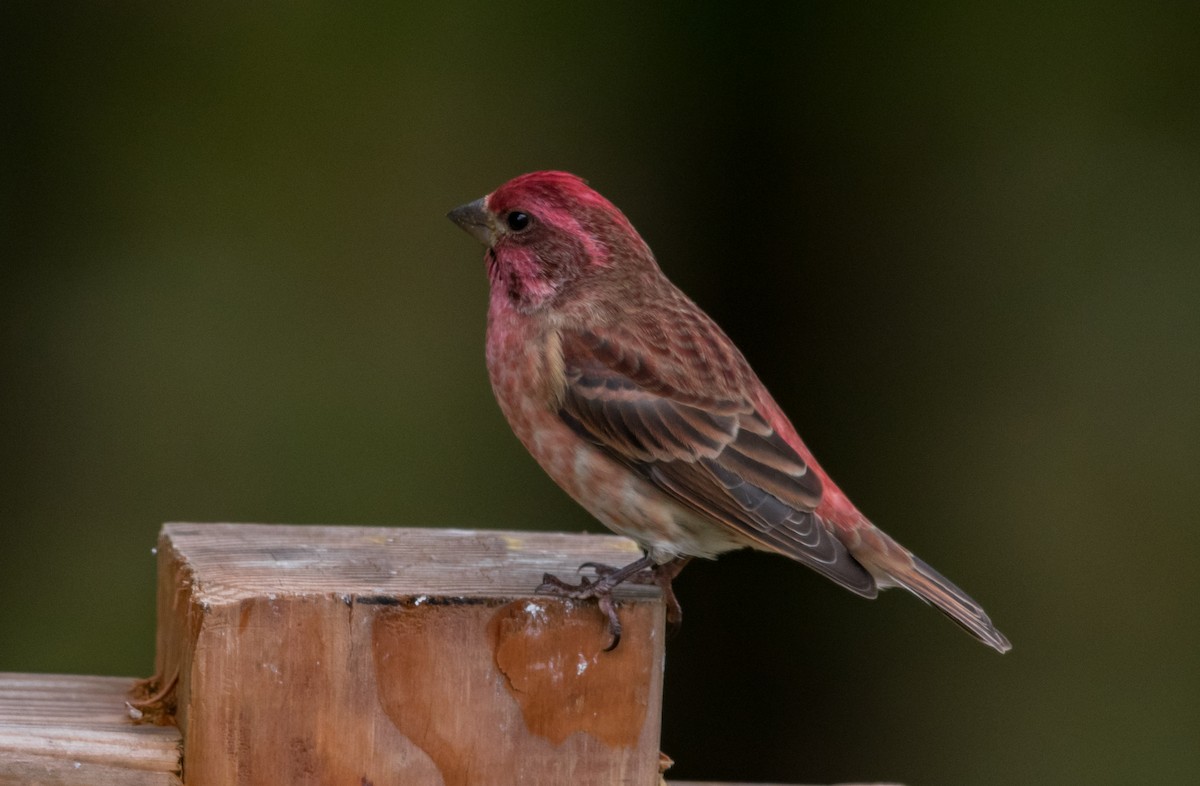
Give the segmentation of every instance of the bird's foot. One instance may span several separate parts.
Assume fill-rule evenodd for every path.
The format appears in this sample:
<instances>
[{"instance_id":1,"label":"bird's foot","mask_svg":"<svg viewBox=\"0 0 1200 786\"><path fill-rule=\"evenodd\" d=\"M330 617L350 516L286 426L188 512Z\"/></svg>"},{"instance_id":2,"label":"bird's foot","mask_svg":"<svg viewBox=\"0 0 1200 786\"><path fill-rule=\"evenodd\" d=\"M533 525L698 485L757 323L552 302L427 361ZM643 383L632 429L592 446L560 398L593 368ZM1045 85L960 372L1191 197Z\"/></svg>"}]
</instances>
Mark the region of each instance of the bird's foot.
<instances>
[{"instance_id":1,"label":"bird's foot","mask_svg":"<svg viewBox=\"0 0 1200 786\"><path fill-rule=\"evenodd\" d=\"M646 585L658 585L661 589L666 607L666 620L671 634L675 633L681 625L682 615L681 607L672 588L672 581L691 558L681 557L659 566L648 555L641 559L619 568L593 562L582 563L579 570L589 569L594 572L596 579L581 577L579 584L570 584L548 573L543 575L543 583L536 588L535 593L581 600L596 599L600 610L607 618L611 640L605 651L612 651L620 642L622 628L612 593L616 586L626 581Z\"/></svg>"},{"instance_id":2,"label":"bird's foot","mask_svg":"<svg viewBox=\"0 0 1200 786\"><path fill-rule=\"evenodd\" d=\"M543 575L543 583L536 588L535 593L581 600L595 599L601 611L607 618L611 641L604 651L612 651L619 644L622 632L622 628L612 593L616 586L633 576L654 566L653 561L648 555L621 568L613 569L606 566L587 563L581 567L591 567L599 577L594 580L582 577L579 584L572 585L548 573Z\"/></svg>"},{"instance_id":3,"label":"bird's foot","mask_svg":"<svg viewBox=\"0 0 1200 786\"><path fill-rule=\"evenodd\" d=\"M596 600L601 611L606 616L611 642L604 648L605 652L612 651L619 644L622 633L622 628L612 593L615 584L607 581L607 576L594 580L583 577L579 584L570 584L546 572L543 576L543 582L535 590L536 594L549 595L576 600Z\"/></svg>"},{"instance_id":4,"label":"bird's foot","mask_svg":"<svg viewBox=\"0 0 1200 786\"><path fill-rule=\"evenodd\" d=\"M661 589L666 607L666 618L669 634L675 635L682 625L682 611L681 606L673 590L673 580L691 559L691 557L680 557L666 563L653 565L649 568L640 570L624 579L624 581L641 585L657 585ZM594 572L597 577L602 579L618 571L616 567L594 562L585 562L578 567L580 571L588 569ZM582 582L589 582L585 577Z\"/></svg>"}]
</instances>

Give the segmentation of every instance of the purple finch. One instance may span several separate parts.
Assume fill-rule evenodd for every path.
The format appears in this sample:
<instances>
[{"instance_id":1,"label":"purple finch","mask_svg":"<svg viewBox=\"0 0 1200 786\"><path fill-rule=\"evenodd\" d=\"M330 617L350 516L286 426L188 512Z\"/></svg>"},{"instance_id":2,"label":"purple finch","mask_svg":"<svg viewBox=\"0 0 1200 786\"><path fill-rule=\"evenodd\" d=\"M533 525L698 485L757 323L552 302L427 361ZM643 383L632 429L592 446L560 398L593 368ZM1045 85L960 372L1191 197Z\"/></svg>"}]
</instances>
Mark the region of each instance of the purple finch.
<instances>
[{"instance_id":1,"label":"purple finch","mask_svg":"<svg viewBox=\"0 0 1200 786\"><path fill-rule=\"evenodd\" d=\"M881 588L901 586L937 608L987 645L1003 653L1011 646L973 599L870 522L824 472L735 345L709 317L664 276L644 240L616 207L571 173L539 172L517 177L481 199L453 210L448 217L484 244L490 291L486 352L489 375L498 403L518 438L555 482L607 527L638 542L646 556L619 569L593 565L598 577L572 586L548 575L539 590L580 598L596 598L609 620L615 647L621 630L610 591L625 579L657 581L663 587L673 622L680 616L669 583L688 560L748 547L786 555L863 597L874 597Z\"/></svg>"}]
</instances>

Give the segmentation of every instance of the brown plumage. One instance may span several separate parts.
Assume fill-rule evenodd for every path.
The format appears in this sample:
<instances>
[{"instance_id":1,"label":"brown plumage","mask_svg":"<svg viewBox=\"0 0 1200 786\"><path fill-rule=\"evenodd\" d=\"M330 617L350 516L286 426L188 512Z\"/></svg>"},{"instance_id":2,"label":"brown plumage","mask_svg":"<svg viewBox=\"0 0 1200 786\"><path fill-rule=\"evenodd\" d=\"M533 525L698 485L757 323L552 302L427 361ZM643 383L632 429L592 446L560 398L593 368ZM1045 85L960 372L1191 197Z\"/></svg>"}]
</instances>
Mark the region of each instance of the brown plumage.
<instances>
[{"instance_id":1,"label":"brown plumage","mask_svg":"<svg viewBox=\"0 0 1200 786\"><path fill-rule=\"evenodd\" d=\"M788 555L861 596L874 597L880 587L902 586L938 608L982 641L1002 653L1011 647L974 600L865 519L821 468L736 347L707 315L663 276L648 247L619 210L573 175L545 171L516 178L486 197L452 212L450 217L486 244L490 291L487 350L488 368L496 398L519 439L555 481L607 526L638 541L648 556L622 570L600 569L600 579L570 586L550 577L542 589L600 600L618 637L620 624L609 596L613 585L650 567L669 594L669 583L687 559L747 547Z\"/></svg>"}]
</instances>

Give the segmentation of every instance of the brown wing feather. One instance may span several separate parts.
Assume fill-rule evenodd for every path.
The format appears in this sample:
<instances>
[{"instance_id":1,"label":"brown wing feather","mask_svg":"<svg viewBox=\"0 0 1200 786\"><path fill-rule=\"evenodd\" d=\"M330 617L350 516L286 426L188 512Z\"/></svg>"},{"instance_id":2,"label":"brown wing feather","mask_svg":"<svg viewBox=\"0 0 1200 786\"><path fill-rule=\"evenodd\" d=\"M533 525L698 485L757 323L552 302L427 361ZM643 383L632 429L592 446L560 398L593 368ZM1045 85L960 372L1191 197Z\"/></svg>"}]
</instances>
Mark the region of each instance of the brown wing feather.
<instances>
[{"instance_id":1,"label":"brown wing feather","mask_svg":"<svg viewBox=\"0 0 1200 786\"><path fill-rule=\"evenodd\" d=\"M731 526L753 541L797 559L858 594L874 597L876 582L814 514L823 493L820 479L805 462L768 424L736 382L751 374L740 356L725 359L740 366L730 369L696 361L703 353L680 353L655 366L630 337L612 329L604 335L596 331L564 332L561 339L566 383L558 414L577 432L647 478L673 498L720 524ZM686 340L691 344L724 336L692 335Z\"/></svg>"}]
</instances>

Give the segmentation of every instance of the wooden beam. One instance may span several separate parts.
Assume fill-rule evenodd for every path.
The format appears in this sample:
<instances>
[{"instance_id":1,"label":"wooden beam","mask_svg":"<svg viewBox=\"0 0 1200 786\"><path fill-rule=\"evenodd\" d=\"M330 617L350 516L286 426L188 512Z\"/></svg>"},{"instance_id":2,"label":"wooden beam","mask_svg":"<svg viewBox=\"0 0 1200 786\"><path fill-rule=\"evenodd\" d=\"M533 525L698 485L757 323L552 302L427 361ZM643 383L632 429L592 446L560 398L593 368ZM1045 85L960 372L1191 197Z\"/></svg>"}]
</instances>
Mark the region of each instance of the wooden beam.
<instances>
[{"instance_id":1,"label":"wooden beam","mask_svg":"<svg viewBox=\"0 0 1200 786\"><path fill-rule=\"evenodd\" d=\"M0 786L34 786L41 784L70 786L179 786L180 734L174 727L131 724L127 702L134 680L129 678L25 674L0 674Z\"/></svg>"},{"instance_id":2,"label":"wooden beam","mask_svg":"<svg viewBox=\"0 0 1200 786\"><path fill-rule=\"evenodd\" d=\"M307 784L492 786L496 784L657 783L664 629L663 603L656 587L626 585L618 594L625 635L615 652L603 652L609 640L605 620L595 605L532 595L546 571L570 580L583 561L621 565L641 556L630 541L617 537L488 531L198 524L165 525L159 540L158 687L171 689L155 707L174 719L184 736L184 779L190 784Z\"/></svg>"}]
</instances>

